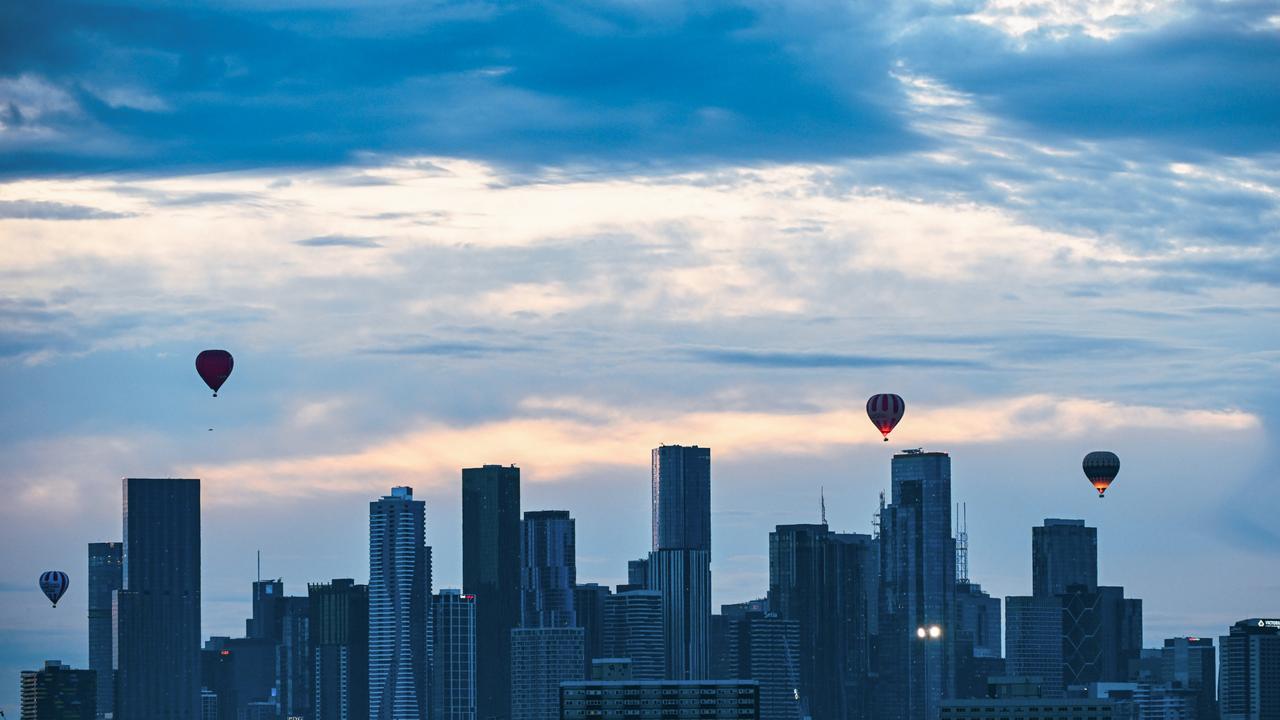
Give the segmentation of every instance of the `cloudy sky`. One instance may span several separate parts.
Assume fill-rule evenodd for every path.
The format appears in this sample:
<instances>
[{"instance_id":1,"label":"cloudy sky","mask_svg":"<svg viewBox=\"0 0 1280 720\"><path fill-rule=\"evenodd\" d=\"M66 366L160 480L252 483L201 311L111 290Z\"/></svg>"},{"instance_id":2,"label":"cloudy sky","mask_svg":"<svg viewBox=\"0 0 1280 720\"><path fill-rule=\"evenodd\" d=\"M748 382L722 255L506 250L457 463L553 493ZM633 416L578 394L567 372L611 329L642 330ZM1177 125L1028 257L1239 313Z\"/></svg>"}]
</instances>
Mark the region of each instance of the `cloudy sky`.
<instances>
[{"instance_id":1,"label":"cloudy sky","mask_svg":"<svg viewBox=\"0 0 1280 720\"><path fill-rule=\"evenodd\" d=\"M256 552L292 593L329 577L367 578L367 501L402 483L426 497L438 588L460 585L460 467L492 462L521 465L525 509L568 508L578 520L579 580L615 583L648 547L648 449L663 442L712 446L715 602L761 597L767 587L767 534L774 524L815 521L822 487L833 527L867 533L894 449L919 446L952 452L955 498L968 503L972 576L997 596L1030 592L1030 527L1046 517L1081 517L1100 529L1101 579L1145 600L1146 644L1177 634L1218 634L1238 618L1280 613L1280 382L1280 6L1271 0L981 0L520 3L301 0L189 2L0 3L0 688L0 708L14 709L18 671L50 658L85 664L85 543L119 538L121 476L194 476L203 479L204 634L241 633ZM887 446L861 413L867 395L885 390L905 396L908 416ZM1079 471L1079 458L1090 449L1114 449L1125 463L1114 490L1100 503ZM192 357L207 346L232 350L237 369L216 401L195 376ZM52 611L34 585L52 567L71 574L70 596Z\"/></svg>"}]
</instances>

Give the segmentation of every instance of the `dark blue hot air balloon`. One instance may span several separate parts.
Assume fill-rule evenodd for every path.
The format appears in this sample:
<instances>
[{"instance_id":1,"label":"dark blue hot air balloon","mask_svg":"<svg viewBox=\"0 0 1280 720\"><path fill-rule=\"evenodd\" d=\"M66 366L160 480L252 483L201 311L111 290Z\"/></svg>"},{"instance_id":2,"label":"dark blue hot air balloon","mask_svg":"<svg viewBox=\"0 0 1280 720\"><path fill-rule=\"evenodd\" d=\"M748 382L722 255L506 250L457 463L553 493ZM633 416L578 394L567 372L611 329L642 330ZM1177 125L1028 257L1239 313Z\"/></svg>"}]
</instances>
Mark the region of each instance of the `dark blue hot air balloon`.
<instances>
[{"instance_id":1,"label":"dark blue hot air balloon","mask_svg":"<svg viewBox=\"0 0 1280 720\"><path fill-rule=\"evenodd\" d=\"M65 593L69 585L69 579L66 573L59 571L46 571L40 576L39 583L39 587L52 603L55 608L58 601Z\"/></svg>"}]
</instances>

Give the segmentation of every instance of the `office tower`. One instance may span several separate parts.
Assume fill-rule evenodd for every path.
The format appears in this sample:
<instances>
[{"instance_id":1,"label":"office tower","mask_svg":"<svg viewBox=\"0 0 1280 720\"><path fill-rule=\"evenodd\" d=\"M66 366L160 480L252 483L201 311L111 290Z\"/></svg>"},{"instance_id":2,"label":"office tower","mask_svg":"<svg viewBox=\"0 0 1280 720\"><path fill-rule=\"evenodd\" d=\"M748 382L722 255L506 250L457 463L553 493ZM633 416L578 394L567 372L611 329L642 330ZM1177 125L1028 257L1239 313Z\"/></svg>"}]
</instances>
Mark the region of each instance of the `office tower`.
<instances>
[{"instance_id":1,"label":"office tower","mask_svg":"<svg viewBox=\"0 0 1280 720\"><path fill-rule=\"evenodd\" d=\"M526 511L521 526L521 627L572 627L577 625L574 606L574 587L576 583L575 523L568 511Z\"/></svg>"},{"instance_id":2,"label":"office tower","mask_svg":"<svg viewBox=\"0 0 1280 720\"><path fill-rule=\"evenodd\" d=\"M208 691L216 695L218 720L238 720L249 711L251 703L276 702L276 643L269 638L233 638L214 636L207 641L201 654L202 713L204 705L204 691Z\"/></svg>"},{"instance_id":3,"label":"office tower","mask_svg":"<svg viewBox=\"0 0 1280 720\"><path fill-rule=\"evenodd\" d=\"M705 679L709 673L710 661L711 575L709 550L665 549L651 552L649 566L650 576L647 585L660 593L662 599L665 675L666 679L685 680Z\"/></svg>"},{"instance_id":4,"label":"office tower","mask_svg":"<svg viewBox=\"0 0 1280 720\"><path fill-rule=\"evenodd\" d=\"M728 679L738 678L738 659L740 650L738 646L738 622L752 615L765 615L768 611L768 601L764 598L741 603L721 604L721 613L712 615L710 630L711 663L710 672L712 677Z\"/></svg>"},{"instance_id":5,"label":"office tower","mask_svg":"<svg viewBox=\"0 0 1280 720\"><path fill-rule=\"evenodd\" d=\"M892 458L892 503L881 511L879 547L881 570L881 592L879 633L880 655L877 716L888 720L938 720L941 700L955 696L956 583L955 564L955 542L951 534L951 478L950 457L945 453L908 450Z\"/></svg>"},{"instance_id":6,"label":"office tower","mask_svg":"<svg viewBox=\"0 0 1280 720\"><path fill-rule=\"evenodd\" d=\"M655 590L624 590L604 598L604 658L629 658L632 663L632 678L639 680L660 680L666 676L665 654L663 630L663 611L662 594Z\"/></svg>"},{"instance_id":7,"label":"office tower","mask_svg":"<svg viewBox=\"0 0 1280 720\"><path fill-rule=\"evenodd\" d=\"M122 589L116 592L113 608L113 631L116 660L115 717L121 720L195 720L200 714L200 484L198 479L151 479L129 478L122 480L123 508Z\"/></svg>"},{"instance_id":8,"label":"office tower","mask_svg":"<svg viewBox=\"0 0 1280 720\"><path fill-rule=\"evenodd\" d=\"M1280 619L1267 619L1253 618L1237 622L1230 628L1228 636L1219 636L1219 706L1222 720L1273 720L1280 717Z\"/></svg>"},{"instance_id":9,"label":"office tower","mask_svg":"<svg viewBox=\"0 0 1280 720\"><path fill-rule=\"evenodd\" d=\"M369 587L357 584L351 579L336 579L329 583L313 583L308 586L312 667L311 674L312 720L369 720L368 677Z\"/></svg>"},{"instance_id":10,"label":"office tower","mask_svg":"<svg viewBox=\"0 0 1280 720\"><path fill-rule=\"evenodd\" d=\"M118 542L101 542L88 544L88 665L90 670L96 673L96 712L99 720L112 717L114 708L114 686L112 620L112 593L122 588L122 544Z\"/></svg>"},{"instance_id":11,"label":"office tower","mask_svg":"<svg viewBox=\"0 0 1280 720\"><path fill-rule=\"evenodd\" d=\"M754 680L661 681L645 680L583 681L564 684L561 689L561 720L597 720L601 718L626 718L630 720L667 720L671 718L697 718L701 720L756 720L760 719L759 686Z\"/></svg>"},{"instance_id":12,"label":"office tower","mask_svg":"<svg viewBox=\"0 0 1280 720\"><path fill-rule=\"evenodd\" d=\"M1083 520L1065 519L1045 519L1043 527L1032 527L1033 596L1046 597L1064 594L1069 586L1082 585L1092 592L1097 586L1097 528L1086 527Z\"/></svg>"},{"instance_id":13,"label":"office tower","mask_svg":"<svg viewBox=\"0 0 1280 720\"><path fill-rule=\"evenodd\" d=\"M290 596L283 599L281 624L281 637L276 649L276 694L280 715L285 719L311 717L313 694L311 682L314 668L314 660L311 649L309 596Z\"/></svg>"},{"instance_id":14,"label":"office tower","mask_svg":"<svg viewBox=\"0 0 1280 720\"><path fill-rule=\"evenodd\" d=\"M647 557L628 561L628 584L634 587L630 589L646 589L645 585L648 581L648 565L649 559Z\"/></svg>"},{"instance_id":15,"label":"office tower","mask_svg":"<svg viewBox=\"0 0 1280 720\"><path fill-rule=\"evenodd\" d=\"M246 620L246 637L268 639L279 642L282 636L285 599L283 581L279 579L259 580L252 583L252 616Z\"/></svg>"},{"instance_id":16,"label":"office tower","mask_svg":"<svg viewBox=\"0 0 1280 720\"><path fill-rule=\"evenodd\" d=\"M590 678L591 666L593 659L606 657L604 649L604 616L605 598L611 594L610 588L593 583L575 585L573 592L574 596L574 608L578 626L584 629L584 678Z\"/></svg>"},{"instance_id":17,"label":"office tower","mask_svg":"<svg viewBox=\"0 0 1280 720\"><path fill-rule=\"evenodd\" d=\"M1195 693L1195 720L1213 720L1217 717L1216 688L1216 655L1212 637L1178 637L1165 639L1160 652L1160 680L1173 688L1190 690Z\"/></svg>"},{"instance_id":18,"label":"office tower","mask_svg":"<svg viewBox=\"0 0 1280 720\"><path fill-rule=\"evenodd\" d=\"M651 482L653 550L678 549L711 550L710 508L711 504L711 449L694 446L664 445L652 450Z\"/></svg>"},{"instance_id":19,"label":"office tower","mask_svg":"<svg viewBox=\"0 0 1280 720\"><path fill-rule=\"evenodd\" d=\"M462 470L463 548L463 592L476 597L476 676L477 714L481 720L503 719L511 716L511 677L510 630L519 625L521 608L520 530L520 473L516 466L486 465Z\"/></svg>"},{"instance_id":20,"label":"office tower","mask_svg":"<svg viewBox=\"0 0 1280 720\"><path fill-rule=\"evenodd\" d=\"M956 698L985 698L988 676L1003 675L1005 671L1001 648L1001 604L999 599L990 597L978 584L962 580L957 583L956 600L956 663Z\"/></svg>"},{"instance_id":21,"label":"office tower","mask_svg":"<svg viewBox=\"0 0 1280 720\"><path fill-rule=\"evenodd\" d=\"M1009 676L1039 678L1041 682L1040 692L1043 697L1061 697L1063 693L1063 607L1059 597L1010 596L1005 599L1005 654L1006 672Z\"/></svg>"},{"instance_id":22,"label":"office tower","mask_svg":"<svg viewBox=\"0 0 1280 720\"><path fill-rule=\"evenodd\" d=\"M1138 660L1142 647L1142 600L1125 598L1122 587L1096 586L1092 591L1083 585L1071 585L1059 596L1062 606L1063 683L1065 687L1101 682L1123 682L1127 680L1130 661Z\"/></svg>"},{"instance_id":23,"label":"office tower","mask_svg":"<svg viewBox=\"0 0 1280 720\"><path fill-rule=\"evenodd\" d=\"M442 589L433 600L434 643L433 664L433 699L432 720L476 720L476 661L475 650L476 612L474 596L462 594L458 589Z\"/></svg>"},{"instance_id":24,"label":"office tower","mask_svg":"<svg viewBox=\"0 0 1280 720\"><path fill-rule=\"evenodd\" d=\"M799 720L803 717L810 716L798 691L801 686L800 669L800 622L793 620L785 620L772 613L749 612L745 617L735 618L729 621L736 637L731 678L757 681L759 685L760 717L764 720Z\"/></svg>"},{"instance_id":25,"label":"office tower","mask_svg":"<svg viewBox=\"0 0 1280 720\"><path fill-rule=\"evenodd\" d=\"M425 545L425 502L413 499L411 487L394 487L391 494L370 503L370 548L368 686L370 720L427 720L429 712L431 566L430 548Z\"/></svg>"},{"instance_id":26,"label":"office tower","mask_svg":"<svg viewBox=\"0 0 1280 720\"><path fill-rule=\"evenodd\" d=\"M511 636L512 720L556 720L559 714L561 683L583 680L583 629L576 627L536 627L512 629Z\"/></svg>"},{"instance_id":27,"label":"office tower","mask_svg":"<svg viewBox=\"0 0 1280 720\"><path fill-rule=\"evenodd\" d=\"M55 660L45 662L43 669L35 671L22 671L20 675L20 704L21 720L94 720L96 713L96 690L97 672L92 670L79 670L73 669Z\"/></svg>"}]
</instances>

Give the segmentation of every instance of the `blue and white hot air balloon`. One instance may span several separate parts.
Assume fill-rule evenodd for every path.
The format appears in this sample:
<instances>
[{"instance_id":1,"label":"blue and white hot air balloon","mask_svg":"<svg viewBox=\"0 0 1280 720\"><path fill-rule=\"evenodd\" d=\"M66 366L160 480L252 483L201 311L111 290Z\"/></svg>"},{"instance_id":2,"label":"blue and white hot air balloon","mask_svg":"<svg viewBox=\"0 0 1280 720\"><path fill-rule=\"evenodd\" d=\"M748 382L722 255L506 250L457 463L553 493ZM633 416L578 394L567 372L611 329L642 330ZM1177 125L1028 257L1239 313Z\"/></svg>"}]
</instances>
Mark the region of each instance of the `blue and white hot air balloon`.
<instances>
[{"instance_id":1,"label":"blue and white hot air balloon","mask_svg":"<svg viewBox=\"0 0 1280 720\"><path fill-rule=\"evenodd\" d=\"M55 608L57 603L65 593L69 585L69 579L66 573L57 570L43 572L39 580L39 587L52 603Z\"/></svg>"}]
</instances>

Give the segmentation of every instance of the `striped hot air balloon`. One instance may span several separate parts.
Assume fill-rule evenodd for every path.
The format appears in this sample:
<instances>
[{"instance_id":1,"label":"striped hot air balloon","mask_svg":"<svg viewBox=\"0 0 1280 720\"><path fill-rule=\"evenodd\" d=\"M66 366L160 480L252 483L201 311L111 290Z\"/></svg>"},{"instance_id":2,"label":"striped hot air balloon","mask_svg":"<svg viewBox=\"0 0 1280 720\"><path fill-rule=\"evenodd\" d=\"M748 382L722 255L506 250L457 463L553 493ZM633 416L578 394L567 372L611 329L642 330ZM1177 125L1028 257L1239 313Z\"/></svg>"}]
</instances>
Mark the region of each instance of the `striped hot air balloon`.
<instances>
[{"instance_id":1,"label":"striped hot air balloon","mask_svg":"<svg viewBox=\"0 0 1280 720\"><path fill-rule=\"evenodd\" d=\"M905 412L905 404L902 398L895 394L884 393L871 396L867 402L867 413L870 420L884 436L884 441L888 443L888 435L901 420Z\"/></svg>"},{"instance_id":2,"label":"striped hot air balloon","mask_svg":"<svg viewBox=\"0 0 1280 720\"><path fill-rule=\"evenodd\" d=\"M65 593L69 585L69 579L66 573L54 570L42 573L39 580L39 586L42 591L49 599L55 608L59 600Z\"/></svg>"},{"instance_id":3,"label":"striped hot air balloon","mask_svg":"<svg viewBox=\"0 0 1280 720\"><path fill-rule=\"evenodd\" d=\"M1095 451L1087 454L1083 459L1082 466L1084 473L1098 493L1099 498L1102 498L1118 473L1120 468L1120 460L1115 453L1107 451Z\"/></svg>"}]
</instances>

